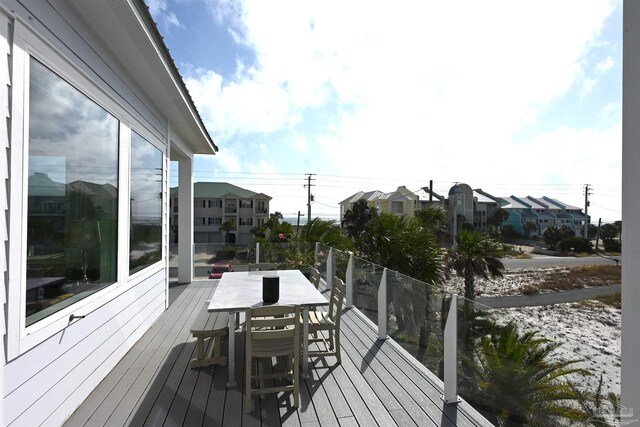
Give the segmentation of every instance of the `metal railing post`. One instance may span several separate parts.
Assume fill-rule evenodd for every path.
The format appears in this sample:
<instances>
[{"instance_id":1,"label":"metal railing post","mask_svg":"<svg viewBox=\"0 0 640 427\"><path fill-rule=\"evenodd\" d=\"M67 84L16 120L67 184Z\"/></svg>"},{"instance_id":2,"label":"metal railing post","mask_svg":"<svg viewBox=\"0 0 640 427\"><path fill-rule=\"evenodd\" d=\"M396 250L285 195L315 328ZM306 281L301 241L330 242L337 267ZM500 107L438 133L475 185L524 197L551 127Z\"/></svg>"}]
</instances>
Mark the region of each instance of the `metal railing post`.
<instances>
[{"instance_id":1,"label":"metal railing post","mask_svg":"<svg viewBox=\"0 0 640 427\"><path fill-rule=\"evenodd\" d=\"M457 393L457 295L453 294L452 297L444 332L444 388L442 398L445 403L459 403L461 400Z\"/></svg>"},{"instance_id":2,"label":"metal railing post","mask_svg":"<svg viewBox=\"0 0 640 427\"><path fill-rule=\"evenodd\" d=\"M354 258L352 253L350 255L346 271L346 308L351 308L353 305L353 295L354 291L353 286L353 270Z\"/></svg>"},{"instance_id":3,"label":"metal railing post","mask_svg":"<svg viewBox=\"0 0 640 427\"><path fill-rule=\"evenodd\" d=\"M319 260L320 245L320 242L315 242L314 262L314 266L315 268L318 264Z\"/></svg>"},{"instance_id":4,"label":"metal railing post","mask_svg":"<svg viewBox=\"0 0 640 427\"><path fill-rule=\"evenodd\" d=\"M255 262L258 263L260 262L260 243L258 242L256 242L256 258Z\"/></svg>"},{"instance_id":5,"label":"metal railing post","mask_svg":"<svg viewBox=\"0 0 640 427\"><path fill-rule=\"evenodd\" d=\"M387 339L387 330L388 326L387 319L387 270L388 269L384 268L378 292L378 339L385 340Z\"/></svg>"},{"instance_id":6,"label":"metal railing post","mask_svg":"<svg viewBox=\"0 0 640 427\"><path fill-rule=\"evenodd\" d=\"M326 267L326 281L327 289L331 289L332 285L333 277L335 273L334 262L335 262L334 257L333 249L332 246L329 250Z\"/></svg>"}]
</instances>

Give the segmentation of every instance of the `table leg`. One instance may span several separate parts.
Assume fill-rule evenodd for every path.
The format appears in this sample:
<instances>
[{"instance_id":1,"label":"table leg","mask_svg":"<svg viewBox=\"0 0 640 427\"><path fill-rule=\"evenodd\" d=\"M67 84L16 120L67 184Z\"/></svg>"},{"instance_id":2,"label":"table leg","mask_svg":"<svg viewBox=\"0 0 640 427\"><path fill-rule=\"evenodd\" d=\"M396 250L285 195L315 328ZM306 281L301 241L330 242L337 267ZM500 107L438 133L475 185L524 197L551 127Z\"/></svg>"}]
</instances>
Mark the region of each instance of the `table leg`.
<instances>
[{"instance_id":1,"label":"table leg","mask_svg":"<svg viewBox=\"0 0 640 427\"><path fill-rule=\"evenodd\" d=\"M236 387L235 374L235 330L236 312L229 312L229 331L228 354L228 380L227 387Z\"/></svg>"},{"instance_id":2,"label":"table leg","mask_svg":"<svg viewBox=\"0 0 640 427\"><path fill-rule=\"evenodd\" d=\"M309 308L305 306L303 309L303 346L302 369L302 373L304 378L308 378L308 346L309 324Z\"/></svg>"}]
</instances>

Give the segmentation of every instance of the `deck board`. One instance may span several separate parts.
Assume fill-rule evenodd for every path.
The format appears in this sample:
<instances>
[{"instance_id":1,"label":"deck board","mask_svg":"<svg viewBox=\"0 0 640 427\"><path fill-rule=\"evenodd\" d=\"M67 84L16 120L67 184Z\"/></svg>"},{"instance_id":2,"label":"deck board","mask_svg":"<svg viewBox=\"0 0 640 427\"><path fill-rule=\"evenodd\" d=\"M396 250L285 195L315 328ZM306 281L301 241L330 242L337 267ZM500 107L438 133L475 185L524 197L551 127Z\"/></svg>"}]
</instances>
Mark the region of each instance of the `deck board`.
<instances>
[{"instance_id":1,"label":"deck board","mask_svg":"<svg viewBox=\"0 0 640 427\"><path fill-rule=\"evenodd\" d=\"M243 343L242 335L236 331L236 386L227 388L227 366L220 366L191 369L189 363L195 352L195 341L188 331L217 282L202 280L194 282L172 293L172 304L68 420L65 426L191 426L232 425L255 426L266 425L301 426L340 425L349 426L398 425L443 426L482 426L491 425L465 403L457 406L444 404L439 398L442 391L437 379L404 354L390 341L379 341L370 323L355 309L345 310L342 318L341 337L342 365L335 365L335 357L315 357L310 360L310 377L300 382L300 406L296 411L290 393L254 396L254 411L245 415L242 390L244 386ZM289 363L283 358L274 358L271 362L263 358L256 367L261 373L281 370ZM222 341L222 351L226 355L228 342L226 338Z\"/></svg>"}]
</instances>

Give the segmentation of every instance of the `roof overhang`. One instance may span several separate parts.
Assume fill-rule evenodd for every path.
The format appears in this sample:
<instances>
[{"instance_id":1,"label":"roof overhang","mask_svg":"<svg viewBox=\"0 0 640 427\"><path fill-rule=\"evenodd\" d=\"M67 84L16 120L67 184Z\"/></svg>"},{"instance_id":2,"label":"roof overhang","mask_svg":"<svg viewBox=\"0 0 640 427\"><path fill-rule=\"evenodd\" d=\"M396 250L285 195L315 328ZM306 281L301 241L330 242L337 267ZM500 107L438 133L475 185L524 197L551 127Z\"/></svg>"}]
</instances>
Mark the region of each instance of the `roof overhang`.
<instances>
[{"instance_id":1,"label":"roof overhang","mask_svg":"<svg viewBox=\"0 0 640 427\"><path fill-rule=\"evenodd\" d=\"M86 18L87 24L94 29L96 37L100 38L160 113L168 120L171 133L180 137L183 147L195 154L215 154L218 149L208 132L169 53L143 0L103 1L69 0L75 10Z\"/></svg>"}]
</instances>

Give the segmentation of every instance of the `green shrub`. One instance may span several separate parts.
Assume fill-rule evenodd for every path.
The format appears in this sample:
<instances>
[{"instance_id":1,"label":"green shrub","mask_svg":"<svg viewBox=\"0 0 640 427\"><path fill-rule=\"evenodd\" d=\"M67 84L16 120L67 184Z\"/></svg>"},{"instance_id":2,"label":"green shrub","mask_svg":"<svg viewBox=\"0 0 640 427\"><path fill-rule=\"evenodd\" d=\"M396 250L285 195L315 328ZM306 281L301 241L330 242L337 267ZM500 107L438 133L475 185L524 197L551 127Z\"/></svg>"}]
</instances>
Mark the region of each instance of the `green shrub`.
<instances>
[{"instance_id":1,"label":"green shrub","mask_svg":"<svg viewBox=\"0 0 640 427\"><path fill-rule=\"evenodd\" d=\"M563 252L570 252L589 253L593 252L592 245L589 241L581 237L570 237L562 240L560 244L560 250Z\"/></svg>"},{"instance_id":2,"label":"green shrub","mask_svg":"<svg viewBox=\"0 0 640 427\"><path fill-rule=\"evenodd\" d=\"M604 250L607 252L621 252L621 243L619 240L613 239L609 239L609 238L603 240Z\"/></svg>"},{"instance_id":3,"label":"green shrub","mask_svg":"<svg viewBox=\"0 0 640 427\"><path fill-rule=\"evenodd\" d=\"M238 250L232 247L224 247L217 250L215 255L212 261L214 262L225 261L229 261L235 258L237 251Z\"/></svg>"}]
</instances>

